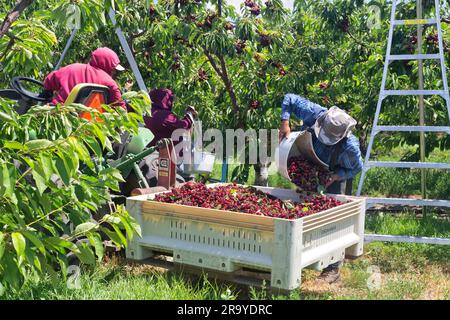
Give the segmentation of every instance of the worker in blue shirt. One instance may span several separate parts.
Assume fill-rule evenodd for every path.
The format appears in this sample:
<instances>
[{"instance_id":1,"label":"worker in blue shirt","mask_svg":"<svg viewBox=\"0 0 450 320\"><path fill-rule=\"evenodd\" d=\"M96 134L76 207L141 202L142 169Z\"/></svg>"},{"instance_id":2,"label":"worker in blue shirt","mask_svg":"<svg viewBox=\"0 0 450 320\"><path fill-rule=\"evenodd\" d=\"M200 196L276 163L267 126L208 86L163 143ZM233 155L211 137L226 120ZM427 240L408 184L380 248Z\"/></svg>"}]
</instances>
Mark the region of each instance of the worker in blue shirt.
<instances>
[{"instance_id":1,"label":"worker in blue shirt","mask_svg":"<svg viewBox=\"0 0 450 320\"><path fill-rule=\"evenodd\" d=\"M280 131L280 140L289 135L290 131L289 120L292 114L297 118L303 120L303 128L309 130L312 134L313 149L320 160L327 164L333 173L326 186L326 192L334 194L344 194L347 180L351 183L351 179L362 169L363 164L358 140L351 132L356 125L356 121L344 111L337 107L331 107L329 110L298 95L292 94L286 94L282 104L281 124ZM321 278L330 283L339 279L339 268L342 263L339 262L326 267L322 273Z\"/></svg>"}]
</instances>

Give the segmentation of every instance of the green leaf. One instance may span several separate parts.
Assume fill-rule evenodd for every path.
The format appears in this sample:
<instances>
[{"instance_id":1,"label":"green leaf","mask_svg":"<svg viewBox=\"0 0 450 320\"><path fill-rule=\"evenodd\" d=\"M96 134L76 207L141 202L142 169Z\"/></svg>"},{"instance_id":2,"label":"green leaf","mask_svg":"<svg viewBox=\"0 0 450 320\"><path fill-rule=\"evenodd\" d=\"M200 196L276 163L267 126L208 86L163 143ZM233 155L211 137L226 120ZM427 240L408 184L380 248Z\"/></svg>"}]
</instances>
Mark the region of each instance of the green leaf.
<instances>
[{"instance_id":1,"label":"green leaf","mask_svg":"<svg viewBox=\"0 0 450 320\"><path fill-rule=\"evenodd\" d=\"M53 248L61 252L64 252L64 248L66 248L70 250L75 253L79 252L78 248L75 244L71 242L58 237L50 237L45 239L44 238L44 243L46 243L52 247Z\"/></svg>"},{"instance_id":2,"label":"green leaf","mask_svg":"<svg viewBox=\"0 0 450 320\"><path fill-rule=\"evenodd\" d=\"M28 149L28 150L32 151L38 149L42 149L47 148L53 145L54 144L50 141L45 139L36 139L38 140L34 140L26 142L25 145Z\"/></svg>"},{"instance_id":3,"label":"green leaf","mask_svg":"<svg viewBox=\"0 0 450 320\"><path fill-rule=\"evenodd\" d=\"M12 236L12 239L13 245L19 257L24 255L25 250L26 246L26 241L24 237L21 233L15 232L13 232L11 236Z\"/></svg>"},{"instance_id":4,"label":"green leaf","mask_svg":"<svg viewBox=\"0 0 450 320\"><path fill-rule=\"evenodd\" d=\"M91 150L99 157L103 156L102 155L102 149L99 144L97 140L93 137L90 136L85 138L85 141L88 145Z\"/></svg>"},{"instance_id":5,"label":"green leaf","mask_svg":"<svg viewBox=\"0 0 450 320\"><path fill-rule=\"evenodd\" d=\"M89 240L92 245L95 249L96 254L98 258L98 260L100 263L104 255L104 245L100 235L97 233L93 233L95 234L89 234L88 237Z\"/></svg>"},{"instance_id":6,"label":"green leaf","mask_svg":"<svg viewBox=\"0 0 450 320\"><path fill-rule=\"evenodd\" d=\"M62 159L58 157L56 160L56 161L55 165L58 172L59 177L61 178L65 185L69 185L70 183L70 176L63 159Z\"/></svg>"},{"instance_id":7,"label":"green leaf","mask_svg":"<svg viewBox=\"0 0 450 320\"><path fill-rule=\"evenodd\" d=\"M33 263L36 268L41 272L42 272L42 266L38 256L35 256L33 260Z\"/></svg>"},{"instance_id":8,"label":"green leaf","mask_svg":"<svg viewBox=\"0 0 450 320\"><path fill-rule=\"evenodd\" d=\"M5 163L0 166L0 194L1 194L12 199L13 198L17 200L14 193L15 186L16 180L16 169L14 165L9 165Z\"/></svg>"},{"instance_id":9,"label":"green leaf","mask_svg":"<svg viewBox=\"0 0 450 320\"><path fill-rule=\"evenodd\" d=\"M133 229L128 220L124 215L119 215L120 220L122 221L123 225L125 228L127 235L130 240L132 240L134 233Z\"/></svg>"},{"instance_id":10,"label":"green leaf","mask_svg":"<svg viewBox=\"0 0 450 320\"><path fill-rule=\"evenodd\" d=\"M98 174L101 175L108 175L116 180L121 182L125 182L125 181L121 173L118 169L112 168L108 168L103 170Z\"/></svg>"},{"instance_id":11,"label":"green leaf","mask_svg":"<svg viewBox=\"0 0 450 320\"><path fill-rule=\"evenodd\" d=\"M41 240L32 232L28 231L22 231L22 234L34 244L42 254L45 254L45 247Z\"/></svg>"},{"instance_id":12,"label":"green leaf","mask_svg":"<svg viewBox=\"0 0 450 320\"><path fill-rule=\"evenodd\" d=\"M4 240L5 236L1 231L0 234L0 262L2 258L4 253L6 244Z\"/></svg>"},{"instance_id":13,"label":"green leaf","mask_svg":"<svg viewBox=\"0 0 450 320\"><path fill-rule=\"evenodd\" d=\"M77 257L82 261L80 262L90 265L95 265L96 260L95 257L95 256L92 250L89 246L86 246L83 244L78 247L79 249L79 253L76 253Z\"/></svg>"},{"instance_id":14,"label":"green leaf","mask_svg":"<svg viewBox=\"0 0 450 320\"><path fill-rule=\"evenodd\" d=\"M140 237L142 237L142 232L141 227L139 223L135 222L134 218L130 218L130 224L132 227L135 233Z\"/></svg>"},{"instance_id":15,"label":"green leaf","mask_svg":"<svg viewBox=\"0 0 450 320\"><path fill-rule=\"evenodd\" d=\"M101 144L104 149L105 147L105 142L107 139L107 138L103 130L99 127L101 125L97 124L94 124L92 125L95 136L97 137Z\"/></svg>"},{"instance_id":16,"label":"green leaf","mask_svg":"<svg viewBox=\"0 0 450 320\"><path fill-rule=\"evenodd\" d=\"M121 221L121 219L119 217L108 214L105 214L103 218L104 221L110 224L119 225L120 225Z\"/></svg>"},{"instance_id":17,"label":"green leaf","mask_svg":"<svg viewBox=\"0 0 450 320\"><path fill-rule=\"evenodd\" d=\"M5 113L0 111L0 120L2 120L8 122L12 122L13 120L13 118L9 115Z\"/></svg>"},{"instance_id":18,"label":"green leaf","mask_svg":"<svg viewBox=\"0 0 450 320\"><path fill-rule=\"evenodd\" d=\"M76 152L71 148L67 148L64 152L62 152L59 154L63 160L65 166L70 177L74 176L76 174L79 167L79 158Z\"/></svg>"},{"instance_id":19,"label":"green leaf","mask_svg":"<svg viewBox=\"0 0 450 320\"><path fill-rule=\"evenodd\" d=\"M79 157L80 160L84 162L91 168L93 168L94 167L88 150L86 148L82 143L79 143L77 139L73 137L72 136L69 140L69 142L70 144L77 153Z\"/></svg>"},{"instance_id":20,"label":"green leaf","mask_svg":"<svg viewBox=\"0 0 450 320\"><path fill-rule=\"evenodd\" d=\"M22 150L24 147L25 146L16 141L6 141L4 144L4 148L16 150Z\"/></svg>"},{"instance_id":21,"label":"green leaf","mask_svg":"<svg viewBox=\"0 0 450 320\"><path fill-rule=\"evenodd\" d=\"M12 255L11 255L6 254L2 262L3 276L3 281L1 282L6 282L10 285L15 288L19 288L21 280L21 275L20 275L18 266L14 260Z\"/></svg>"},{"instance_id":22,"label":"green leaf","mask_svg":"<svg viewBox=\"0 0 450 320\"><path fill-rule=\"evenodd\" d=\"M4 162L0 167L0 194L5 195L5 196L11 192L9 190L10 186L10 177L6 162L5 164Z\"/></svg>"},{"instance_id":23,"label":"green leaf","mask_svg":"<svg viewBox=\"0 0 450 320\"><path fill-rule=\"evenodd\" d=\"M86 222L76 226L74 233L75 234L83 234L87 232L95 230L98 226L98 224L93 222Z\"/></svg>"},{"instance_id":24,"label":"green leaf","mask_svg":"<svg viewBox=\"0 0 450 320\"><path fill-rule=\"evenodd\" d=\"M123 242L121 237L118 236L115 232L110 230L106 228L101 228L101 229L109 238L111 240L117 245L120 247L121 247L127 244Z\"/></svg>"},{"instance_id":25,"label":"green leaf","mask_svg":"<svg viewBox=\"0 0 450 320\"><path fill-rule=\"evenodd\" d=\"M34 167L34 170L32 170L32 174L34 181L35 179L36 187L40 195L42 195L47 188L47 184L48 180L45 175L45 173L43 169L40 165L36 163Z\"/></svg>"},{"instance_id":26,"label":"green leaf","mask_svg":"<svg viewBox=\"0 0 450 320\"><path fill-rule=\"evenodd\" d=\"M121 242L124 246L125 245L127 244L127 240L125 236L122 232L118 226L114 225L112 225L113 228L118 236L121 240Z\"/></svg>"},{"instance_id":27,"label":"green leaf","mask_svg":"<svg viewBox=\"0 0 450 320\"><path fill-rule=\"evenodd\" d=\"M45 153L40 153L39 158L39 162L43 170L44 175L47 180L50 179L53 173L52 157L49 154Z\"/></svg>"}]
</instances>

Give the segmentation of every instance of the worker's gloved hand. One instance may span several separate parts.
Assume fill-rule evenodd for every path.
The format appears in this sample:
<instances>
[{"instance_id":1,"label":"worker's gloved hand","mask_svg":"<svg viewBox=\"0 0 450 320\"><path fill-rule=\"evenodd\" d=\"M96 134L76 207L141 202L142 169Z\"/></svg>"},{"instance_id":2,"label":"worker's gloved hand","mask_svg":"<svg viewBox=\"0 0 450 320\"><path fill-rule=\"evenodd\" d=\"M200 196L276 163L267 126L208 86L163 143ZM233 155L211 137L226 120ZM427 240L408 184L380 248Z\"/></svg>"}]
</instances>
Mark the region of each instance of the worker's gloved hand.
<instances>
[{"instance_id":1,"label":"worker's gloved hand","mask_svg":"<svg viewBox=\"0 0 450 320\"><path fill-rule=\"evenodd\" d=\"M332 174L329 178L326 183L326 186L325 187L327 188L335 182L337 181L341 181L342 180L339 175L335 174Z\"/></svg>"},{"instance_id":2,"label":"worker's gloved hand","mask_svg":"<svg viewBox=\"0 0 450 320\"><path fill-rule=\"evenodd\" d=\"M191 116L193 120L196 120L198 117L198 113L194 107L192 106L188 106L188 108L186 110L186 114Z\"/></svg>"},{"instance_id":3,"label":"worker's gloved hand","mask_svg":"<svg viewBox=\"0 0 450 320\"><path fill-rule=\"evenodd\" d=\"M291 132L289 124L289 120L282 120L279 132L279 141L281 142L282 139L289 136L290 132Z\"/></svg>"}]
</instances>

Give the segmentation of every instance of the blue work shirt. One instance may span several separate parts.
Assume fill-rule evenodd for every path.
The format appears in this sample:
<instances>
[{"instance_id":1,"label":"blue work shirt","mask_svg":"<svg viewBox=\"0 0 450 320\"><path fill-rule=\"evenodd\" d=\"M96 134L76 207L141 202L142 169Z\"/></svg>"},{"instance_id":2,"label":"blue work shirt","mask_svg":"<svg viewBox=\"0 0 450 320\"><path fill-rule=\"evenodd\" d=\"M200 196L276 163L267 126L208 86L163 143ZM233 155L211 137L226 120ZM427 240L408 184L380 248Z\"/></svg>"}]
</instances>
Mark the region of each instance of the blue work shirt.
<instances>
[{"instance_id":1,"label":"blue work shirt","mask_svg":"<svg viewBox=\"0 0 450 320\"><path fill-rule=\"evenodd\" d=\"M303 125L307 127L312 127L316 121L327 109L300 96L293 94L286 94L282 104L282 109L281 120L289 120L292 113L297 118L303 120ZM342 146L341 151L337 158L336 168L335 173L343 180L349 179L353 177L359 172L361 171L363 164L358 139L352 134L350 134ZM312 134L313 148L320 160L329 165L331 161L331 157L337 145L329 146L324 144L318 140L315 134Z\"/></svg>"}]
</instances>

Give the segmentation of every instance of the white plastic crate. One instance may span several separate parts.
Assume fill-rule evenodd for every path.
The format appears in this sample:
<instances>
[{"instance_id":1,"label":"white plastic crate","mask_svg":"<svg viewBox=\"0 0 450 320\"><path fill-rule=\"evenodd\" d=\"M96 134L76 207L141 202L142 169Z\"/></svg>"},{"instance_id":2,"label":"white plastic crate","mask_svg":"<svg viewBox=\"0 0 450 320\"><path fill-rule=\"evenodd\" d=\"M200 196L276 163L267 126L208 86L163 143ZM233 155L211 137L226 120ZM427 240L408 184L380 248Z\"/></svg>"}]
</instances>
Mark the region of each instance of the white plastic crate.
<instances>
[{"instance_id":1,"label":"white plastic crate","mask_svg":"<svg viewBox=\"0 0 450 320\"><path fill-rule=\"evenodd\" d=\"M226 211L149 201L155 197L155 194L127 198L127 209L142 227L142 238L136 237L130 242L126 252L128 259L142 260L152 257L154 251L167 253L173 256L173 262L182 264L226 272L231 272L244 268L271 272L271 287L290 290L300 287L302 269L308 267L320 270L335 262L342 260L345 255L360 256L363 252L365 209L365 199L340 195L335 196L339 201L348 202L343 205L299 219L291 220ZM254 187L284 200L299 201L299 195L292 190L262 187Z\"/></svg>"}]
</instances>

